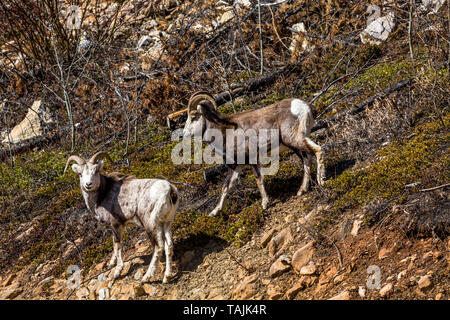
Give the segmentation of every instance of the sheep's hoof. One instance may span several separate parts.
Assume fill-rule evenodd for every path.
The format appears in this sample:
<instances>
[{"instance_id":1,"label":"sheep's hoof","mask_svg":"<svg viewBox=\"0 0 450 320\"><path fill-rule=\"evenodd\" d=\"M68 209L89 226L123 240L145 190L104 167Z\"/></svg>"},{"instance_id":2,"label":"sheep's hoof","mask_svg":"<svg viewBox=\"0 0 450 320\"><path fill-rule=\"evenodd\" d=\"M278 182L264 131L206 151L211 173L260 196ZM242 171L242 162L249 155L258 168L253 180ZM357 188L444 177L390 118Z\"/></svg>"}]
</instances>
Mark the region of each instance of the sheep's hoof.
<instances>
[{"instance_id":1,"label":"sheep's hoof","mask_svg":"<svg viewBox=\"0 0 450 320\"><path fill-rule=\"evenodd\" d=\"M140 283L143 284L147 283L148 282L148 278L145 277L141 279Z\"/></svg>"},{"instance_id":2,"label":"sheep's hoof","mask_svg":"<svg viewBox=\"0 0 450 320\"><path fill-rule=\"evenodd\" d=\"M175 273L171 273L169 274L165 274L163 279L162 283L164 283L164 284L169 282L173 280L176 276L176 274Z\"/></svg>"},{"instance_id":3,"label":"sheep's hoof","mask_svg":"<svg viewBox=\"0 0 450 320\"><path fill-rule=\"evenodd\" d=\"M109 282L107 286L108 289L111 289L114 283L114 279L110 281Z\"/></svg>"},{"instance_id":4,"label":"sheep's hoof","mask_svg":"<svg viewBox=\"0 0 450 320\"><path fill-rule=\"evenodd\" d=\"M141 284L143 284L149 282L149 280L151 277L151 275L147 274L145 274L141 280L141 282L140 280Z\"/></svg>"},{"instance_id":5,"label":"sheep's hoof","mask_svg":"<svg viewBox=\"0 0 450 320\"><path fill-rule=\"evenodd\" d=\"M212 217L216 216L219 211L218 209L214 209L209 215L211 217Z\"/></svg>"},{"instance_id":6,"label":"sheep's hoof","mask_svg":"<svg viewBox=\"0 0 450 320\"><path fill-rule=\"evenodd\" d=\"M307 191L305 190L299 190L297 194L297 196L301 196Z\"/></svg>"},{"instance_id":7,"label":"sheep's hoof","mask_svg":"<svg viewBox=\"0 0 450 320\"><path fill-rule=\"evenodd\" d=\"M122 269L122 268L115 270L113 277L114 280L118 279L120 276Z\"/></svg>"},{"instance_id":8,"label":"sheep's hoof","mask_svg":"<svg viewBox=\"0 0 450 320\"><path fill-rule=\"evenodd\" d=\"M263 199L262 202L262 206L263 210L266 210L268 205L269 201L268 199Z\"/></svg>"},{"instance_id":9,"label":"sheep's hoof","mask_svg":"<svg viewBox=\"0 0 450 320\"><path fill-rule=\"evenodd\" d=\"M155 272L155 271L151 272L147 272L143 277L141 280L141 284L143 284L149 281L149 279L153 277Z\"/></svg>"}]
</instances>

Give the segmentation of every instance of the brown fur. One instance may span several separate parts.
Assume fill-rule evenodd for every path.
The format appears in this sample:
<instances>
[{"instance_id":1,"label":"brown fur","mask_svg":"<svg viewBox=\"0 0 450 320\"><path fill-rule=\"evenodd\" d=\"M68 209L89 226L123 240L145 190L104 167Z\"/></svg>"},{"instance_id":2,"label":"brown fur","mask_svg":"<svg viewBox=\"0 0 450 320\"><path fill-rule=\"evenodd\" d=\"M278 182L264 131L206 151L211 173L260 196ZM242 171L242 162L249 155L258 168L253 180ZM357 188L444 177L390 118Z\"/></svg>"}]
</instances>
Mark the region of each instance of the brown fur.
<instances>
[{"instance_id":1,"label":"brown fur","mask_svg":"<svg viewBox=\"0 0 450 320\"><path fill-rule=\"evenodd\" d=\"M229 115L220 114L214 107L215 103L213 97L202 93L197 98L195 93L191 98L188 108L189 112L186 132L192 133L192 130L198 130L198 124L202 125L202 136L205 135L206 130L213 129L221 131L224 137L227 129L243 130L244 134L251 128L257 135L263 130L278 130L279 146L289 148L304 160L304 168L305 172L298 196L309 188L311 159L314 155L317 159L318 182L322 185L325 174L321 147L313 142L309 137L313 123L312 111L306 102L292 98L286 99L257 110L250 110L235 114ZM240 144L234 142L234 150L228 150L226 144L228 138L224 138L225 145L220 146L224 158L237 160L240 148L244 147L244 164L250 164L250 139L247 134ZM240 172L239 165L233 164L228 164L228 173L222 191L222 195L216 208L209 215L214 217L222 208L226 196ZM263 199L262 204L264 210L267 206L268 198L264 187L260 164L251 164ZM265 144L268 150L274 150L275 146L271 146L272 138L268 136ZM190 119L198 109L202 117L194 122ZM235 132L235 138L240 133ZM259 142L256 147L260 147ZM260 150L255 150L258 154Z\"/></svg>"}]
</instances>

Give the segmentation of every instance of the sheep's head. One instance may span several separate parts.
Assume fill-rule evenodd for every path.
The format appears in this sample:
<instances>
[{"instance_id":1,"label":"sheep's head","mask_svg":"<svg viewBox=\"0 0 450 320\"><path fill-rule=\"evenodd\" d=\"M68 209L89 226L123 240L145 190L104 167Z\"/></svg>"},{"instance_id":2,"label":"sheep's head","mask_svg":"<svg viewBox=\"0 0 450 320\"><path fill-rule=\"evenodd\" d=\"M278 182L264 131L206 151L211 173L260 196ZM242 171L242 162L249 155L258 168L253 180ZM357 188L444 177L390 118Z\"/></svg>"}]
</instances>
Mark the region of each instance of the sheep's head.
<instances>
[{"instance_id":1,"label":"sheep's head","mask_svg":"<svg viewBox=\"0 0 450 320\"><path fill-rule=\"evenodd\" d=\"M87 192L93 192L97 190L100 186L100 172L104 165L103 161L98 159L102 157L106 157L111 163L112 161L108 154L101 151L92 156L90 160L86 162L84 159L76 155L73 155L68 158L64 172L65 173L71 161L75 161L77 163L72 165L72 170L77 173L80 179L80 185L83 190Z\"/></svg>"},{"instance_id":2,"label":"sheep's head","mask_svg":"<svg viewBox=\"0 0 450 320\"><path fill-rule=\"evenodd\" d=\"M208 108L212 108L216 109L216 104L214 99L211 95L206 92L201 91L193 94L190 99L188 105L188 118L184 127L183 132L185 137L198 136L202 135L204 128L205 124L205 120L204 115Z\"/></svg>"}]
</instances>

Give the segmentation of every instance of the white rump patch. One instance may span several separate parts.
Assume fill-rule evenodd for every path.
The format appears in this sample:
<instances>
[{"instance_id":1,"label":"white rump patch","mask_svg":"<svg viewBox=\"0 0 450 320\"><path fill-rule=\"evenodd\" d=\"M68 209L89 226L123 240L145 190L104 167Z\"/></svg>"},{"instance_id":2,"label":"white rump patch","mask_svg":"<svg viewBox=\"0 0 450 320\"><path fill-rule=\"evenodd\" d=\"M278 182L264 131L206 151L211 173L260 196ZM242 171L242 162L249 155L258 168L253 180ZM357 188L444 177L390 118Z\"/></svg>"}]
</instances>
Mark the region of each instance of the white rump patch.
<instances>
[{"instance_id":1,"label":"white rump patch","mask_svg":"<svg viewBox=\"0 0 450 320\"><path fill-rule=\"evenodd\" d=\"M291 107L290 109L292 114L293 114L299 117L310 112L310 109L307 103L299 99L293 99L291 103Z\"/></svg>"}]
</instances>

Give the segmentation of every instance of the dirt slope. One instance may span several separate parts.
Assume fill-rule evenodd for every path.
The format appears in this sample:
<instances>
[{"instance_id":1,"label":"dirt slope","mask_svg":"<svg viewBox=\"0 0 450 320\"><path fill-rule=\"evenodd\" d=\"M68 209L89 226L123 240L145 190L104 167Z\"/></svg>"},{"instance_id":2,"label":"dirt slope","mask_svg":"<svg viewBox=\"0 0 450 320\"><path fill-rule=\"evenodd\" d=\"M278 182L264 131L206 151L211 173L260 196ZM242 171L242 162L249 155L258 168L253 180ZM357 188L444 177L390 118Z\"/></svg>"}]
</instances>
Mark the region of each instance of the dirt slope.
<instances>
[{"instance_id":1,"label":"dirt slope","mask_svg":"<svg viewBox=\"0 0 450 320\"><path fill-rule=\"evenodd\" d=\"M92 47L79 55L68 78L74 87L70 94L78 138L75 150L71 151L68 122L60 83L51 76L60 72L52 65L30 59L30 66L43 66L39 72L27 70L14 55L2 60L0 98L14 102L0 105L2 127L10 128L19 123L34 100L41 98L55 116L56 125L39 144L0 149L0 299L423 299L449 299L450 203L449 199L450 93L448 30L448 9L445 5L434 13L420 9L421 1L415 1L412 35L408 32L410 1L291 1L262 9L261 37L265 48L260 50L260 31L256 6L244 2L235 10L222 2L204 1L165 2L162 8L153 8L148 1L123 1L124 7L105 0L99 12L90 12L85 21ZM311 191L302 197L295 196L304 171L296 155L284 154L278 174L264 178L272 205L266 210L261 210L259 193L250 169L243 172L224 209L216 218L206 217L217 201L223 179L222 172L206 183L202 177L207 165L173 165L170 157L174 142L170 140L171 130L164 126L167 115L186 106L192 92L205 89L217 95L220 112L229 114L259 108L292 96L313 102L312 107L321 127L311 137L324 148L328 182L322 189L313 183ZM182 201L174 227L175 242L174 277L169 284L161 284L162 271L149 283L141 285L139 281L150 261L152 249L144 234L135 227L127 231L124 241L124 268L120 278L112 284L106 265L112 253L111 231L96 222L86 209L74 173L61 174L69 154L91 155L93 151L106 150L116 162L105 169L143 177L163 177L180 183ZM368 25L368 4L380 6L382 15L395 13L395 26L387 39L378 45L360 40L361 31ZM110 14L99 30L105 37L96 34L94 14ZM115 11L122 17L117 25L112 18ZM8 45L1 52L15 49Z\"/></svg>"}]
</instances>

